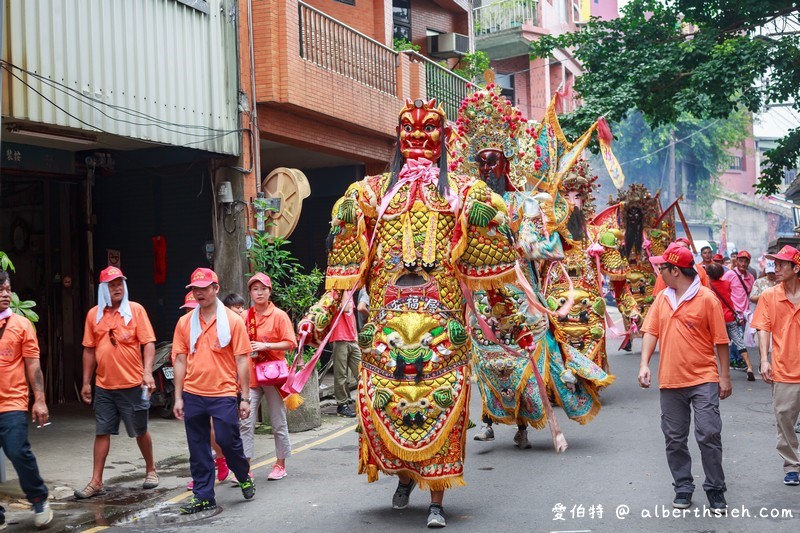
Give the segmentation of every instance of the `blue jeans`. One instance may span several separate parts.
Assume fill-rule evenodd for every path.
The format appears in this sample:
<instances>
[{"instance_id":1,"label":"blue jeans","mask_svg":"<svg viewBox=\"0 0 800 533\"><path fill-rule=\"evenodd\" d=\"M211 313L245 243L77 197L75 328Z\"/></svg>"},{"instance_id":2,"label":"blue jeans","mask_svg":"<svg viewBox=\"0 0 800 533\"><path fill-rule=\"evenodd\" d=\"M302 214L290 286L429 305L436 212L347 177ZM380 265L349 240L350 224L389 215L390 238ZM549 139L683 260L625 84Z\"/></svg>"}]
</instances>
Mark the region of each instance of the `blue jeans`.
<instances>
[{"instance_id":1,"label":"blue jeans","mask_svg":"<svg viewBox=\"0 0 800 533\"><path fill-rule=\"evenodd\" d=\"M250 467L244 453L242 440L240 436L237 397L206 397L192 394L184 391L182 396L184 401L184 420L190 457L190 470L194 483L193 492L199 499L214 499L214 464L210 442L210 420L214 427L216 441L222 451L228 466L240 483L248 479Z\"/></svg>"},{"instance_id":2,"label":"blue jeans","mask_svg":"<svg viewBox=\"0 0 800 533\"><path fill-rule=\"evenodd\" d=\"M32 503L38 503L47 499L49 492L39 473L36 459L32 452L28 437L28 413L24 411L10 411L0 413L0 446L16 470L20 485L28 500Z\"/></svg>"}]
</instances>

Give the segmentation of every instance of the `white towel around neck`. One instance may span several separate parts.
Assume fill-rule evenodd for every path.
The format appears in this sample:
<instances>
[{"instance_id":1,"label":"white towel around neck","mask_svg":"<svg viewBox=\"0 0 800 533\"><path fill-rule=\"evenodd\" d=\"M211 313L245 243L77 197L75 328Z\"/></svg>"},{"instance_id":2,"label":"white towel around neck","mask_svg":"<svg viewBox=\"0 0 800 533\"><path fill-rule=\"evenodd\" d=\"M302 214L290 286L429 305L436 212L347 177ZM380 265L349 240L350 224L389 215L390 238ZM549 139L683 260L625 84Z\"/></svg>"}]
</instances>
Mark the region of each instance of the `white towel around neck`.
<instances>
[{"instance_id":1,"label":"white towel around neck","mask_svg":"<svg viewBox=\"0 0 800 533\"><path fill-rule=\"evenodd\" d=\"M217 336L219 341L220 347L224 348L231 342L231 334L230 325L224 304L217 298L216 315L216 320ZM189 354L195 353L197 340L202 332L200 321L200 307L196 307L192 312L190 320L190 343Z\"/></svg>"},{"instance_id":2,"label":"white towel around neck","mask_svg":"<svg viewBox=\"0 0 800 533\"><path fill-rule=\"evenodd\" d=\"M676 291L672 288L667 287L664 291L667 298L673 310L676 310L680 304L693 298L698 292L701 285L698 274L679 300L677 298Z\"/></svg>"},{"instance_id":3,"label":"white towel around neck","mask_svg":"<svg viewBox=\"0 0 800 533\"><path fill-rule=\"evenodd\" d=\"M102 320L104 309L107 307L112 307L110 293L107 282L99 283L98 290L96 323L98 323ZM123 297L118 310L123 319L126 326L128 325L132 318L132 313L128 295L127 283L123 280Z\"/></svg>"}]
</instances>

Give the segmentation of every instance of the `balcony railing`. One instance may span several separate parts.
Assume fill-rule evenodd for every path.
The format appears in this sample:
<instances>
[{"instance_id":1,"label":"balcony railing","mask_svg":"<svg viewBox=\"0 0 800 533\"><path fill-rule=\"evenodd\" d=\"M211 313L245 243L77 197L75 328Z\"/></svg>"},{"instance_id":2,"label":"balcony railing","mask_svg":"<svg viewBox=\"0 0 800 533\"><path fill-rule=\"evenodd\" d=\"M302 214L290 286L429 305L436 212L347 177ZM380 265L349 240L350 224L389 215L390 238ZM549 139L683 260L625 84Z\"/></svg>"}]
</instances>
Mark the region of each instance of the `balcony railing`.
<instances>
[{"instance_id":1,"label":"balcony railing","mask_svg":"<svg viewBox=\"0 0 800 533\"><path fill-rule=\"evenodd\" d=\"M404 51L411 56L412 61L421 62L425 65L426 80L425 89L425 95L426 99L436 98L438 103L441 103L449 120L456 121L458 109L462 101L470 92L471 82L448 69L422 55L412 51Z\"/></svg>"},{"instance_id":2,"label":"balcony railing","mask_svg":"<svg viewBox=\"0 0 800 533\"><path fill-rule=\"evenodd\" d=\"M477 8L473 10L475 34L480 35L495 33L514 28L518 28L525 24L537 25L537 2L533 0L500 0L488 5Z\"/></svg>"},{"instance_id":3,"label":"balcony railing","mask_svg":"<svg viewBox=\"0 0 800 533\"><path fill-rule=\"evenodd\" d=\"M309 5L299 1L300 44L300 56L322 67L353 79L375 89L390 94L396 94L396 71L398 54L392 49L369 37L341 23Z\"/></svg>"}]
</instances>

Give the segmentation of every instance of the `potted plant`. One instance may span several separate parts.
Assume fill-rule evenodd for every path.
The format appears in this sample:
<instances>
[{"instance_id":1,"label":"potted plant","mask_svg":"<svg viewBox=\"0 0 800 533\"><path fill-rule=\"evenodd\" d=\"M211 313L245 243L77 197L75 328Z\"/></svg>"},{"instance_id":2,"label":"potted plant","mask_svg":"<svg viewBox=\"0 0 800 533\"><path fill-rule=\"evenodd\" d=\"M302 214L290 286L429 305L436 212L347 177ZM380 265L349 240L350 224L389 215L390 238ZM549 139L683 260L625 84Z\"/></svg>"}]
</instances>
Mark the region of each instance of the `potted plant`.
<instances>
[{"instance_id":1,"label":"potted plant","mask_svg":"<svg viewBox=\"0 0 800 533\"><path fill-rule=\"evenodd\" d=\"M317 268L306 274L298 261L286 247L291 242L284 238L253 230L251 245L246 253L251 264L253 272L262 272L270 276L273 285L271 298L275 305L288 314L295 328L308 309L316 300L325 275ZM313 429L321 425L321 417L319 397L319 385L317 371L312 373L301 394L304 403L298 408L287 412L287 419L290 433ZM314 354L314 349L307 347L303 352L304 361L308 361ZM288 357L290 365L297 354L292 352Z\"/></svg>"}]
</instances>

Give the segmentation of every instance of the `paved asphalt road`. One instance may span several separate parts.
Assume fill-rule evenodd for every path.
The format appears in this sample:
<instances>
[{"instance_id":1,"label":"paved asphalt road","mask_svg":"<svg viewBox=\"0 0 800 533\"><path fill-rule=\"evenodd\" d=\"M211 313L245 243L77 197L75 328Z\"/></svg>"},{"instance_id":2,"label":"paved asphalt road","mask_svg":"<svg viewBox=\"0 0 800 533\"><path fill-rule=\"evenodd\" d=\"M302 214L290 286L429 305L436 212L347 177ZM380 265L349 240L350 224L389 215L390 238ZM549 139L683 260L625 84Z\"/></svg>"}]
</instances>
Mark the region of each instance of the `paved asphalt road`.
<instances>
[{"instance_id":1,"label":"paved asphalt road","mask_svg":"<svg viewBox=\"0 0 800 533\"><path fill-rule=\"evenodd\" d=\"M468 440L466 466L467 486L448 491L444 501L449 531L521 532L536 531L797 531L800 524L800 488L782 485L782 463L775 450L775 433L769 387L762 382L748 383L743 372L733 372L733 396L722 402L724 461L728 489L729 517L702 517L706 497L702 490L703 474L696 445L690 435L696 481L695 504L687 517L662 516L670 512L673 494L659 423L658 390L641 390L636 383L639 355L612 352L610 362L618 381L601 393L604 407L594 421L582 427L559 415L570 448L562 455L554 454L549 431L529 432L534 449L518 450L511 443L515 428L497 425L495 442L484 443ZM385 476L372 485L356 474L357 435L349 427L296 453L288 462L289 477L277 482L265 482L269 465L256 468L257 492L254 501L244 501L238 488L218 486L218 503L223 509L212 516L178 522L175 501L150 507L113 530L122 531L159 529L163 531L269 531L286 532L423 531L427 512L428 494L415 490L408 510L392 511L390 503L396 480ZM473 421L480 418L480 400L475 389L471 404ZM791 513L791 518L764 518L761 513ZM563 520L555 520L557 507L563 510ZM650 362L654 375L658 362Z\"/></svg>"}]
</instances>

